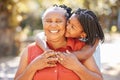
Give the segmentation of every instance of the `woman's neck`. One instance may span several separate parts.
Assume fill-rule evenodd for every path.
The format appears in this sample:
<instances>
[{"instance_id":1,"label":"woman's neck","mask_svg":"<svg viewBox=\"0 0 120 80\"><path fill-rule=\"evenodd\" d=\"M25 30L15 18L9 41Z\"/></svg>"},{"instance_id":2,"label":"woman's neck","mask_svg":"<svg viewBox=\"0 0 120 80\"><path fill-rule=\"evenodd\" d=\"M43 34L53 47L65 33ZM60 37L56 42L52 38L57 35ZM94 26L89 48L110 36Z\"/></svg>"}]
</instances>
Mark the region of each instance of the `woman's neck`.
<instances>
[{"instance_id":1,"label":"woman's neck","mask_svg":"<svg viewBox=\"0 0 120 80\"><path fill-rule=\"evenodd\" d=\"M66 38L61 39L56 41L51 41L47 40L47 43L52 47L55 49L62 47L66 47L66 42L67 44Z\"/></svg>"}]
</instances>

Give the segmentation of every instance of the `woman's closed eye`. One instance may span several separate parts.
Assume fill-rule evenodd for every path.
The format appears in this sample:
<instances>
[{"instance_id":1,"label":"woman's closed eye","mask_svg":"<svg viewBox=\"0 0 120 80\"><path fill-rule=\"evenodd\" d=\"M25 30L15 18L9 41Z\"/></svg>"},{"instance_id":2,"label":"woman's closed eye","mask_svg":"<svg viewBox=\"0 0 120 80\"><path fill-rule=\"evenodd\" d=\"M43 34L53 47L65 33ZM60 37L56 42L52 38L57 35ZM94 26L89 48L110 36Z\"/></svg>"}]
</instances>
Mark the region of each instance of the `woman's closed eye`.
<instances>
[{"instance_id":1,"label":"woman's closed eye","mask_svg":"<svg viewBox=\"0 0 120 80\"><path fill-rule=\"evenodd\" d=\"M62 21L61 20L57 20L56 23L61 23Z\"/></svg>"},{"instance_id":2,"label":"woman's closed eye","mask_svg":"<svg viewBox=\"0 0 120 80\"><path fill-rule=\"evenodd\" d=\"M45 22L49 23L53 22L51 20L46 20Z\"/></svg>"},{"instance_id":3,"label":"woman's closed eye","mask_svg":"<svg viewBox=\"0 0 120 80\"><path fill-rule=\"evenodd\" d=\"M45 22L50 23L52 23L54 21L50 20L46 20ZM61 23L63 21L59 20L57 21L55 21L55 23Z\"/></svg>"}]
</instances>

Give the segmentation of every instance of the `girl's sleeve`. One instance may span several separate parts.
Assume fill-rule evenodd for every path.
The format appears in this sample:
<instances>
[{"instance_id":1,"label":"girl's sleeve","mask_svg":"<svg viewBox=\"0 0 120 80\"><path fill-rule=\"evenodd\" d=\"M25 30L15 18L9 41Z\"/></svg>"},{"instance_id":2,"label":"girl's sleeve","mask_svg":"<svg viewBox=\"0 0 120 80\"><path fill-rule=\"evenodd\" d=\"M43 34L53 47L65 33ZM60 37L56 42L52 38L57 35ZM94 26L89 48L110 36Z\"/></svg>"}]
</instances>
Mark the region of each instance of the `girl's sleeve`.
<instances>
[{"instance_id":1,"label":"girl's sleeve","mask_svg":"<svg viewBox=\"0 0 120 80\"><path fill-rule=\"evenodd\" d=\"M75 42L74 51L80 50L85 46L85 42L78 40L80 39L75 39Z\"/></svg>"}]
</instances>

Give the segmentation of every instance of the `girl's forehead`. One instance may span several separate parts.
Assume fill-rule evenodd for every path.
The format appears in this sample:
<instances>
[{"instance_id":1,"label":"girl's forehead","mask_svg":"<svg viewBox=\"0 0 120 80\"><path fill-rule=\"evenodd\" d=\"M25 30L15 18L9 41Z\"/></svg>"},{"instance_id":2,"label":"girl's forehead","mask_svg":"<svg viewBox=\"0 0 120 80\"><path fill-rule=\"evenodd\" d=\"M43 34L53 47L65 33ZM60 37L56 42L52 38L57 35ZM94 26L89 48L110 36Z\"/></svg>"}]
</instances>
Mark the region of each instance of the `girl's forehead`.
<instances>
[{"instance_id":1,"label":"girl's forehead","mask_svg":"<svg viewBox=\"0 0 120 80\"><path fill-rule=\"evenodd\" d=\"M69 20L74 19L78 19L76 14L72 14L70 18L69 19Z\"/></svg>"}]
</instances>

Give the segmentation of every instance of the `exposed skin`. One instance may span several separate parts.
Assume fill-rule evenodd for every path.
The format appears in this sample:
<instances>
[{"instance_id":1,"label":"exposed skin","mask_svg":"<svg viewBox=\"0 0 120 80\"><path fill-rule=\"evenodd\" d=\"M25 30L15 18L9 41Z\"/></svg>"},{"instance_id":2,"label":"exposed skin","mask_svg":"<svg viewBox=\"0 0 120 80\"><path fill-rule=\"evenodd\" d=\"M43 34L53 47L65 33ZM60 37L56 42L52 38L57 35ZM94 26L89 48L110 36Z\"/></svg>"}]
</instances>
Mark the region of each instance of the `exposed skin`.
<instances>
[{"instance_id":1,"label":"exposed skin","mask_svg":"<svg viewBox=\"0 0 120 80\"><path fill-rule=\"evenodd\" d=\"M47 67L53 67L57 65L55 64L47 64L52 61L56 61L59 59L57 58L48 58L51 56L57 55L55 53L51 51L47 51L45 52L41 55L37 57L28 65L27 61L28 62L27 58L28 60L27 56L28 58L28 50L26 47L23 51L22 53L21 51L22 56L21 57L20 63L18 68L18 72L17 70L14 80L32 80L34 75L37 70L43 69ZM28 76L29 74L29 78Z\"/></svg>"},{"instance_id":2,"label":"exposed skin","mask_svg":"<svg viewBox=\"0 0 120 80\"><path fill-rule=\"evenodd\" d=\"M82 26L78 20L76 15L74 14L73 14L68 21L67 25L66 34L65 32L65 37L78 38L82 38L80 37L85 38L87 35L83 30ZM98 44L99 40L97 38L96 41L94 45L93 46L89 45L84 46L80 51L77 51L73 53L78 57L79 60L84 60L92 56ZM41 40L38 36L36 39L37 44L45 51L50 49L48 47L46 50L45 44L46 46L45 41Z\"/></svg>"},{"instance_id":3,"label":"exposed skin","mask_svg":"<svg viewBox=\"0 0 120 80\"><path fill-rule=\"evenodd\" d=\"M61 46L57 45L59 44L55 44L57 43L62 44L61 43L63 44L63 42L66 46L66 38L64 36L65 32L65 28L63 26L67 25L66 24L66 20L63 14L62 15L60 11L56 12L61 14L58 15L60 16L62 17L58 17L57 13L56 15L55 12L57 11L52 11L54 12L47 12L49 13L45 16L44 17L43 21L44 31L47 38L47 42L49 43L50 41L50 43L55 42L57 42L55 43L54 43L54 47L55 49Z\"/></svg>"},{"instance_id":4,"label":"exposed skin","mask_svg":"<svg viewBox=\"0 0 120 80\"><path fill-rule=\"evenodd\" d=\"M58 59L61 58L64 60L59 60L59 64L60 63L65 67L69 69L74 71L81 79L82 80L103 80L101 73L98 71L96 71L97 67L95 61L93 57L90 57L83 62L79 62L79 61L75 55L69 52L68 51L66 55L66 53L62 54L58 52Z\"/></svg>"},{"instance_id":5,"label":"exposed skin","mask_svg":"<svg viewBox=\"0 0 120 80\"><path fill-rule=\"evenodd\" d=\"M85 38L87 35L84 31L82 26L78 20L76 14L74 14L69 18L68 22L65 36L67 37L76 38Z\"/></svg>"},{"instance_id":6,"label":"exposed skin","mask_svg":"<svg viewBox=\"0 0 120 80\"><path fill-rule=\"evenodd\" d=\"M73 14L69 19L68 22L65 36L67 37L78 38L85 38L87 35L84 31L82 26L78 20L77 16L75 15L77 14ZM87 45L84 47L79 51L74 52L74 53L78 58L80 60L84 60L92 56L98 44L99 40L97 38L96 41L94 45L93 46L89 45Z\"/></svg>"},{"instance_id":7,"label":"exposed skin","mask_svg":"<svg viewBox=\"0 0 120 80\"><path fill-rule=\"evenodd\" d=\"M15 80L32 80L34 75L37 70L41 70L47 67L53 67L57 65L55 63L51 64L48 63L51 62L58 62L66 68L71 70L77 74L80 78L82 80L101 80L103 79L101 74L95 62L93 57L90 57L83 62L81 63L74 54L71 54L68 50L67 53L61 54L61 52L48 51L44 51L43 54L42 54L37 57L29 64L26 62L28 62L27 57L28 59L28 48L25 48L25 50L23 50L20 62L17 73L16 72ZM43 18L43 24L45 32L47 39L48 44L49 44L55 49L62 47L66 47L66 39L64 35L65 31L65 24L66 22L64 14L64 10L57 8L50 8L52 9L47 12L46 13ZM52 56L58 56L56 57L50 57ZM45 22L47 21L45 20L51 20L49 21ZM74 66L71 65L75 64L74 65ZM33 44L35 44L34 42ZM29 74L29 78L28 76ZM54 36L56 37L53 37Z\"/></svg>"},{"instance_id":8,"label":"exposed skin","mask_svg":"<svg viewBox=\"0 0 120 80\"><path fill-rule=\"evenodd\" d=\"M77 58L81 61L83 61L92 56L95 51L97 46L98 46L99 40L97 38L96 41L94 45L93 46L89 45L85 45L81 50L77 51L72 52L77 56ZM50 50L47 46L46 48L46 41L41 39L39 38L41 37L37 37L35 40L37 41L35 41L37 44L43 51Z\"/></svg>"}]
</instances>

